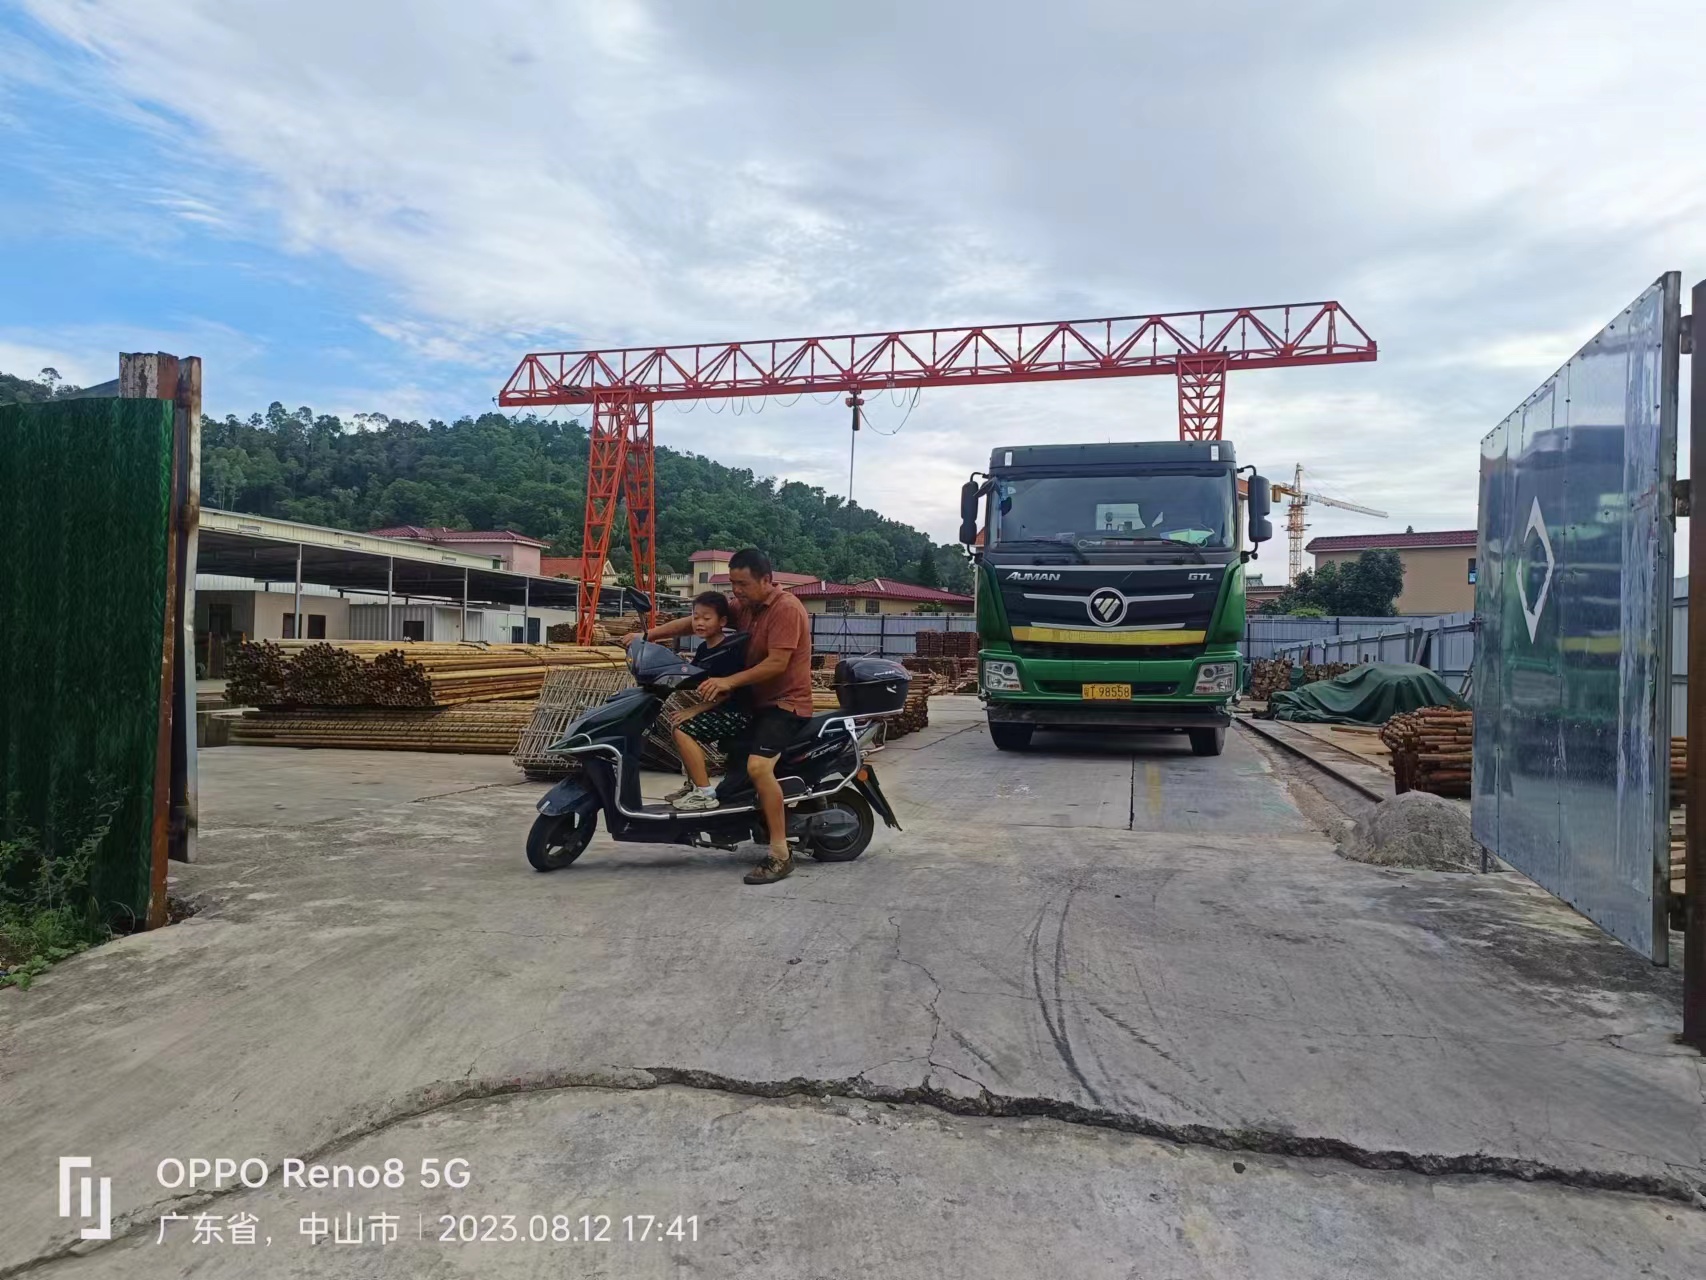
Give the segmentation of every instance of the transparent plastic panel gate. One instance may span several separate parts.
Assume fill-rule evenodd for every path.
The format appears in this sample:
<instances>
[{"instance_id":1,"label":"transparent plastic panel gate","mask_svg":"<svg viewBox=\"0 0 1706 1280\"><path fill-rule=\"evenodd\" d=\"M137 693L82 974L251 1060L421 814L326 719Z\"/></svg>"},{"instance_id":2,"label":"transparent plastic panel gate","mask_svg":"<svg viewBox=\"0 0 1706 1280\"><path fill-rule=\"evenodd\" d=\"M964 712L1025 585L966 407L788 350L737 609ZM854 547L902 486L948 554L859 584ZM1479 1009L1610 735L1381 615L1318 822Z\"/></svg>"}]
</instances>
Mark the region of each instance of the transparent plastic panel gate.
<instances>
[{"instance_id":1,"label":"transparent plastic panel gate","mask_svg":"<svg viewBox=\"0 0 1706 1280\"><path fill-rule=\"evenodd\" d=\"M1645 957L1666 963L1665 911L1668 811L1669 662L1680 281L1674 272L1655 282L1482 441L1477 597L1480 632L1474 679L1475 737L1472 814L1479 842Z\"/></svg>"}]
</instances>

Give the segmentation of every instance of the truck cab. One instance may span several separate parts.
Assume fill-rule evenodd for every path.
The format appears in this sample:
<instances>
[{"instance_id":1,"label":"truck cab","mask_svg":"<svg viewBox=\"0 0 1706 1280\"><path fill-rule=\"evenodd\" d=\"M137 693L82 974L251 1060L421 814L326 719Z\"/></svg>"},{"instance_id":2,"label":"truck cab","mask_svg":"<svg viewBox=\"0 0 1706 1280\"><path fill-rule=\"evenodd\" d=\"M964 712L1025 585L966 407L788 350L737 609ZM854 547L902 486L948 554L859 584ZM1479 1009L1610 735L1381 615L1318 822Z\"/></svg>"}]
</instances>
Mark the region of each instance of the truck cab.
<instances>
[{"instance_id":1,"label":"truck cab","mask_svg":"<svg viewBox=\"0 0 1706 1280\"><path fill-rule=\"evenodd\" d=\"M1003 447L993 451L987 471L963 489L961 540L974 547L980 686L992 739L1000 750L1024 750L1037 729L1184 731L1197 755L1219 755L1230 720L1229 704L1242 684L1246 543L1271 538L1268 483L1258 475L1241 484L1232 443L1224 440Z\"/></svg>"}]
</instances>

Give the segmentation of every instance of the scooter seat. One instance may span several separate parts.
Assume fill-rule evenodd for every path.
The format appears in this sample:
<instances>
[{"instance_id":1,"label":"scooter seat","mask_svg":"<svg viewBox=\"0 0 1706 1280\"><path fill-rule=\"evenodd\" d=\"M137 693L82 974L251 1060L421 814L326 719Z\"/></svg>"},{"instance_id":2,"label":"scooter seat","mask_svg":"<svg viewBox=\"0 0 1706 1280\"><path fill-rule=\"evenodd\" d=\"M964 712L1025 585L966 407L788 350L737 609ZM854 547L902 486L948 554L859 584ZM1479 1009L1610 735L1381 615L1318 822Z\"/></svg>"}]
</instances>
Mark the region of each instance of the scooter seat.
<instances>
[{"instance_id":1,"label":"scooter seat","mask_svg":"<svg viewBox=\"0 0 1706 1280\"><path fill-rule=\"evenodd\" d=\"M805 745L818 739L827 723L845 716L844 712L837 710L829 712L823 712L813 715L798 731L788 745L789 749Z\"/></svg>"}]
</instances>

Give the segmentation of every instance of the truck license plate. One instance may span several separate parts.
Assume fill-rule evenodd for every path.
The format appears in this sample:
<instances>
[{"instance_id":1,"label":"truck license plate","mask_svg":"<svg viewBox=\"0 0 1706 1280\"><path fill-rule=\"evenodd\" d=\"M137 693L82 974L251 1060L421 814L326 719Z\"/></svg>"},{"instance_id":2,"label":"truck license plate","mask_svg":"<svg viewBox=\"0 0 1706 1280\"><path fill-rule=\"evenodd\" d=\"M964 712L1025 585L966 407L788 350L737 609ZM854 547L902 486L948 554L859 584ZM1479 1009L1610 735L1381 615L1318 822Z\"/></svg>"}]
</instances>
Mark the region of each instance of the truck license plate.
<instances>
[{"instance_id":1,"label":"truck license plate","mask_svg":"<svg viewBox=\"0 0 1706 1280\"><path fill-rule=\"evenodd\" d=\"M1086 700L1130 700L1132 693L1131 684L1114 684L1090 683L1082 685L1082 697Z\"/></svg>"}]
</instances>

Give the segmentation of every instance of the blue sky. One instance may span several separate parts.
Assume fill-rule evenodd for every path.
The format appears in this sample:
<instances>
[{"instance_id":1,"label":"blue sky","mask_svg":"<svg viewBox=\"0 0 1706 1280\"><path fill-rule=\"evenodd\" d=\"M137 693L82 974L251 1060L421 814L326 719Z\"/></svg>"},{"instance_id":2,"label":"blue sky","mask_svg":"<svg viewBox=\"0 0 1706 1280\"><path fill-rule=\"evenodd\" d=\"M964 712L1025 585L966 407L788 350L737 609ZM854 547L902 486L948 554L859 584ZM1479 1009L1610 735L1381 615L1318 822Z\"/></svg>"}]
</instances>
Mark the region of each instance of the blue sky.
<instances>
[{"instance_id":1,"label":"blue sky","mask_svg":"<svg viewBox=\"0 0 1706 1280\"><path fill-rule=\"evenodd\" d=\"M1476 441L1661 269L1706 275L1706 168L1698 160L1706 91L1689 61L1706 28L1694 5L1637 0L1610 26L1602 3L1442 0L1415 6L1237 0L1185 18L1176 4L1064 0L1042 18L1024 2L800 4L787 0L492 0L480 6L378 0L260 4L226 0L0 0L0 369L27 374L50 362L76 381L111 377L120 348L203 355L209 411L249 413L275 399L330 411L449 417L486 408L518 357L529 348L722 339L1339 298L1383 346L1379 365L1234 377L1226 433L1273 475L1301 462L1324 490L1391 511L1390 523L1323 511L1314 533L1473 524ZM897 438L862 441L858 500L949 536L958 481L996 444L1039 439L1165 438L1173 433L1173 389L1162 378L1118 383L927 393ZM845 484L845 410L806 402L750 415L663 412L662 442L836 489ZM895 426L902 410L876 403L876 426Z\"/></svg>"}]
</instances>

